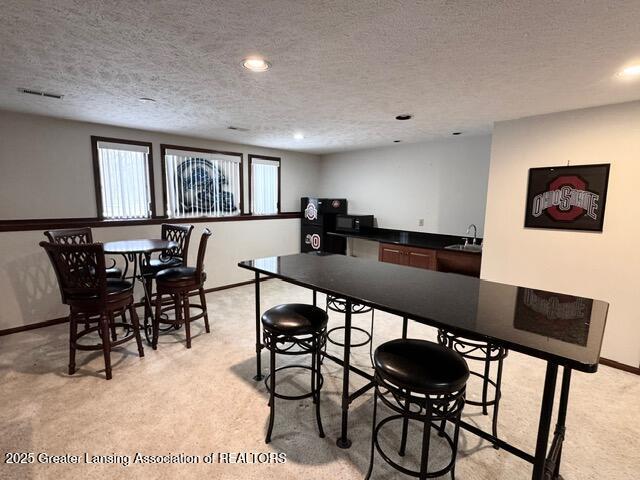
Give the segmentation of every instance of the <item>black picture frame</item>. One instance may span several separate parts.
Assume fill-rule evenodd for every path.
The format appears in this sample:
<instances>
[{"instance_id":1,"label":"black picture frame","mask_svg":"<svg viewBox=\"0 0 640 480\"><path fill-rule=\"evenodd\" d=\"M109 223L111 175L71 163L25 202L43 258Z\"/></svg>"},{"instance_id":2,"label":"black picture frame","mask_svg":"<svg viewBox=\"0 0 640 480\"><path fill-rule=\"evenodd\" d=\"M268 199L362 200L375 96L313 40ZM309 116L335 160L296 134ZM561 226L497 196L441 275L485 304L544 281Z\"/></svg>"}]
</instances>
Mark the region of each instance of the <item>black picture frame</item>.
<instances>
[{"instance_id":1,"label":"black picture frame","mask_svg":"<svg viewBox=\"0 0 640 480\"><path fill-rule=\"evenodd\" d=\"M610 163L584 165L529 168L524 227L531 228L554 229L601 232L603 228L610 167Z\"/></svg>"}]
</instances>

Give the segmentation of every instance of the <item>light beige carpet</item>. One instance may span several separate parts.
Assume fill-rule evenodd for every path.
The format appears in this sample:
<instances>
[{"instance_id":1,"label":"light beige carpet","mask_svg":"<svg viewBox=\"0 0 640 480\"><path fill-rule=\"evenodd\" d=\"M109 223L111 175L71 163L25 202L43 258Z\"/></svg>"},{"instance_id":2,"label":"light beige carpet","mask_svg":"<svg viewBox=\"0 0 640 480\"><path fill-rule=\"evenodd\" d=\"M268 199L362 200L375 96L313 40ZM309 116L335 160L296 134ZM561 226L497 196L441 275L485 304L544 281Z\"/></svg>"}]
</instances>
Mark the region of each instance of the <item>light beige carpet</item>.
<instances>
[{"instance_id":1,"label":"light beige carpet","mask_svg":"<svg viewBox=\"0 0 640 480\"><path fill-rule=\"evenodd\" d=\"M79 371L70 378L66 373L68 346L67 326L61 325L0 338L0 479L178 478L253 479L362 479L368 465L372 407L371 392L353 402L350 419L352 448L344 451L334 445L340 429L341 368L330 362L325 363L322 414L327 438L318 438L311 401L279 401L272 444L264 445L268 413L264 384L254 382L254 319L253 286L249 286L208 294L212 334L206 335L202 325L194 325L193 349L186 350L182 331L162 336L157 352L145 345L146 358L138 359L134 342L113 354L114 379L104 380L102 353L78 353ZM602 366L596 375L574 373L567 424L568 433L563 456L562 474L566 480L602 480L637 479L640 475L640 377ZM499 429L502 437L530 452L534 447L545 362L511 352L505 363ZM286 464L132 464L128 466L97 464L5 464L5 452L29 452L53 455L149 455L184 454L202 457L213 452L285 452ZM497 451L464 430L460 438L457 479L487 480L530 479L531 465L503 451ZM311 292L274 280L263 283L263 309L284 302L311 302ZM376 311L375 344L400 336L401 319ZM377 457L373 479L403 478ZM292 392L309 384L308 376L282 378L282 387ZM491 421L474 407L467 407L465 417L488 430ZM419 453L418 429L413 427L406 461L417 461ZM411 322L409 336L434 339L434 330ZM354 350L354 364L369 367L368 348ZM386 435L390 445L397 445L399 433L392 424ZM354 324L368 327L369 315L354 316ZM434 463L444 452L434 434ZM352 389L363 384L363 380L353 375ZM332 326L343 322L339 315L331 315ZM324 297L319 294L319 303L324 306Z\"/></svg>"}]
</instances>

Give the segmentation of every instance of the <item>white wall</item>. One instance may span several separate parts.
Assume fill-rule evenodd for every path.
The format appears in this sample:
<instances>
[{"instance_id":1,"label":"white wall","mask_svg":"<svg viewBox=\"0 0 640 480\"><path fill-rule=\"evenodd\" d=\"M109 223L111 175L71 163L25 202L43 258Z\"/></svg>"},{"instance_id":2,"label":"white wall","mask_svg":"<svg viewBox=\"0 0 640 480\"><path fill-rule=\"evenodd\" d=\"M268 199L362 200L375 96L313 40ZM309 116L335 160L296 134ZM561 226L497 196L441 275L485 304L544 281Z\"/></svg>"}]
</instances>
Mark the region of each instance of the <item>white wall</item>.
<instances>
[{"instance_id":1,"label":"white wall","mask_svg":"<svg viewBox=\"0 0 640 480\"><path fill-rule=\"evenodd\" d=\"M0 303L0 330L36 323L68 315L68 308L61 304L57 282L44 251L37 244L45 238L41 231L0 233L0 289L3 293ZM254 278L252 273L237 266L238 261L275 255L282 255L299 253L300 219L275 219L229 222L197 223L192 235L189 254L191 265L195 265L199 240L203 229L208 226L213 233L208 245L205 266L207 274L207 288L241 282ZM114 240L141 238L159 238L160 225L98 228L93 230L95 240L104 242ZM137 297L141 297L141 292L137 292Z\"/></svg>"},{"instance_id":2,"label":"white wall","mask_svg":"<svg viewBox=\"0 0 640 480\"><path fill-rule=\"evenodd\" d=\"M318 194L316 184L320 170L319 157L314 155L242 145L174 135L38 116L0 111L0 219L96 217L96 209L90 136L94 135L149 142L153 142L154 171L157 214L162 215L162 185L160 143L191 147L240 152L244 154L244 196L245 212L248 212L248 153L281 157L282 197L281 211L300 211L300 197Z\"/></svg>"},{"instance_id":3,"label":"white wall","mask_svg":"<svg viewBox=\"0 0 640 480\"><path fill-rule=\"evenodd\" d=\"M316 185L320 169L319 157L313 155L184 137L173 135L0 111L0 219L96 217L90 135L95 135L153 142L156 198L158 214L162 214L162 193L159 143L243 152L247 169L249 153L281 157L282 211L300 211L300 196L319 194ZM0 232L0 289L3 293L0 303L0 330L58 318L67 314L67 308L61 305L56 281L46 256L38 244L44 238L41 231ZM206 259L207 288L236 283L253 278L251 273L236 267L238 261L266 256L299 253L300 219L274 219L203 223L197 223L192 237L190 256L193 265L201 230L208 226L213 232ZM94 228L94 236L97 241L140 238L157 238L160 234L160 225ZM245 212L248 207L248 176L245 170Z\"/></svg>"},{"instance_id":4,"label":"white wall","mask_svg":"<svg viewBox=\"0 0 640 480\"><path fill-rule=\"evenodd\" d=\"M445 140L410 144L395 144L388 147L333 154L321 157L321 195L329 197L335 196L348 198L350 213L374 214L380 227L445 234L464 235L468 225L474 223L479 227L478 235L482 236L485 213L485 205L491 144L491 136L486 135L468 137L460 136ZM424 226L418 226L418 219L424 219Z\"/></svg>"},{"instance_id":5,"label":"white wall","mask_svg":"<svg viewBox=\"0 0 640 480\"><path fill-rule=\"evenodd\" d=\"M482 277L491 280L591 297L610 302L602 356L633 366L640 365L640 310L637 305L640 292L640 223L638 219L638 194L640 182L640 102L579 110L498 123L494 126L485 227L485 244L483 252ZM603 233L534 229L523 228L528 168L566 165L568 161L573 164L611 163L611 167Z\"/></svg>"}]
</instances>

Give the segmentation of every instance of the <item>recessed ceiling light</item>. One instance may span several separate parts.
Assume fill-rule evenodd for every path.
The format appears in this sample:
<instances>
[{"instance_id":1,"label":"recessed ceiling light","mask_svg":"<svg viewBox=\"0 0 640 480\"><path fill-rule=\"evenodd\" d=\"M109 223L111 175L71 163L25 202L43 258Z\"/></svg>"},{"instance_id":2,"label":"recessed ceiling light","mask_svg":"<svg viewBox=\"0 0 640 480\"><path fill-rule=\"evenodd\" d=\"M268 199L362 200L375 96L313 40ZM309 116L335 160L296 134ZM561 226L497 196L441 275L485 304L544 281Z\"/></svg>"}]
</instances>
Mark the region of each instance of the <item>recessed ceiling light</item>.
<instances>
[{"instance_id":1,"label":"recessed ceiling light","mask_svg":"<svg viewBox=\"0 0 640 480\"><path fill-rule=\"evenodd\" d=\"M293 136L295 140L300 140L304 139L304 135L302 133L298 132L295 132Z\"/></svg>"},{"instance_id":2,"label":"recessed ceiling light","mask_svg":"<svg viewBox=\"0 0 640 480\"><path fill-rule=\"evenodd\" d=\"M139 101L143 103L155 103L156 101L155 99L147 97L143 97L139 98Z\"/></svg>"},{"instance_id":3,"label":"recessed ceiling light","mask_svg":"<svg viewBox=\"0 0 640 480\"><path fill-rule=\"evenodd\" d=\"M402 115L398 115L394 118L397 120L401 120L402 121L412 119L413 115L409 114L400 114Z\"/></svg>"},{"instance_id":4,"label":"recessed ceiling light","mask_svg":"<svg viewBox=\"0 0 640 480\"><path fill-rule=\"evenodd\" d=\"M258 57L250 57L243 60L242 65L249 70L256 72L264 72L270 68L271 64L262 58Z\"/></svg>"},{"instance_id":5,"label":"recessed ceiling light","mask_svg":"<svg viewBox=\"0 0 640 480\"><path fill-rule=\"evenodd\" d=\"M456 131L458 132L452 132L452 135L457 136L457 135L461 135L462 132Z\"/></svg>"},{"instance_id":6,"label":"recessed ceiling light","mask_svg":"<svg viewBox=\"0 0 640 480\"><path fill-rule=\"evenodd\" d=\"M627 78L640 76L640 64L636 64L623 68L618 74L618 76Z\"/></svg>"}]
</instances>

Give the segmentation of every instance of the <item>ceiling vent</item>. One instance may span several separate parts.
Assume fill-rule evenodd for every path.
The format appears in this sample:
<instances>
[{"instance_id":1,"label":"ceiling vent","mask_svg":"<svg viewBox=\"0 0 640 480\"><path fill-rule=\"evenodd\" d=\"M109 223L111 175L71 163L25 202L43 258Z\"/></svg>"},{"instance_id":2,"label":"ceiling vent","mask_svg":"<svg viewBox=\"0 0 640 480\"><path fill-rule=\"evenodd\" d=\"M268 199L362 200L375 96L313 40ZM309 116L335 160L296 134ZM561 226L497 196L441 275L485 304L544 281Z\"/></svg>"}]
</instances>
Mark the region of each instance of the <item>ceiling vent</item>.
<instances>
[{"instance_id":1,"label":"ceiling vent","mask_svg":"<svg viewBox=\"0 0 640 480\"><path fill-rule=\"evenodd\" d=\"M65 96L64 95L51 93L49 92L45 92L29 89L22 88L18 88L18 91L22 93L27 94L38 96L46 97L50 98L61 99Z\"/></svg>"}]
</instances>

